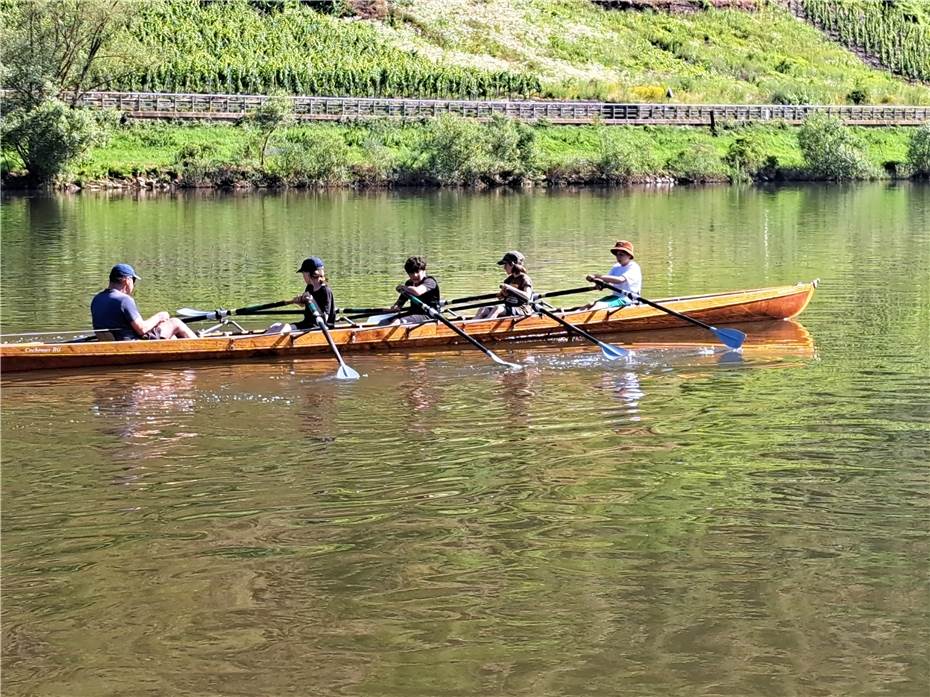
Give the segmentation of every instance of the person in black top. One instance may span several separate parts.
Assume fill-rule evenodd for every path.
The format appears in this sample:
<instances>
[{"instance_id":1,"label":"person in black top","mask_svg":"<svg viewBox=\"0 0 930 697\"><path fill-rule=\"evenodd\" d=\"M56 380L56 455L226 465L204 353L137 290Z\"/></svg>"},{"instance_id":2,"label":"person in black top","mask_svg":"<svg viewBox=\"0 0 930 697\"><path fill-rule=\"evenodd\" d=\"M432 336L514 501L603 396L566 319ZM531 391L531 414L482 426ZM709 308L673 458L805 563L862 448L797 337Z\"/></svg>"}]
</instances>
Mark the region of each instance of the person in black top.
<instances>
[{"instance_id":1,"label":"person in black top","mask_svg":"<svg viewBox=\"0 0 930 697\"><path fill-rule=\"evenodd\" d=\"M422 256L411 256L405 262L404 267L409 279L395 288L400 294L391 311L401 311L409 301L411 305L410 310L401 317L385 320L384 324L399 323L409 324L425 322L429 319L426 315L419 311L418 307L410 301L409 295L415 296L424 304L438 310L441 306L440 290L437 280L432 276L427 274L427 262Z\"/></svg>"},{"instance_id":2,"label":"person in black top","mask_svg":"<svg viewBox=\"0 0 930 697\"><path fill-rule=\"evenodd\" d=\"M305 291L291 300L293 304L305 306L304 318L293 326L296 330L304 330L318 327L308 303L312 296L320 313L329 328L333 327L335 323L335 304L333 294L326 281L324 262L318 257L312 256L305 259L297 272L302 274L306 285Z\"/></svg>"},{"instance_id":3,"label":"person in black top","mask_svg":"<svg viewBox=\"0 0 930 697\"><path fill-rule=\"evenodd\" d=\"M336 308L332 291L327 284L323 260L318 257L313 256L305 258L297 272L302 274L306 285L304 292L290 300L291 303L303 306L305 310L303 319L295 324L281 323L274 323L267 329L265 333L280 333L284 334L294 330L305 330L317 328L316 321L308 303L309 299L313 298L321 315L329 328L333 328L335 321Z\"/></svg>"},{"instance_id":4,"label":"person in black top","mask_svg":"<svg viewBox=\"0 0 930 697\"><path fill-rule=\"evenodd\" d=\"M532 281L527 272L524 255L518 251L514 250L506 252L497 264L503 266L508 275L503 283L513 287L533 297L533 286ZM475 315L475 319L490 319L502 316L526 316L532 313L532 309L524 299L502 289L498 295L504 304L484 307Z\"/></svg>"}]
</instances>

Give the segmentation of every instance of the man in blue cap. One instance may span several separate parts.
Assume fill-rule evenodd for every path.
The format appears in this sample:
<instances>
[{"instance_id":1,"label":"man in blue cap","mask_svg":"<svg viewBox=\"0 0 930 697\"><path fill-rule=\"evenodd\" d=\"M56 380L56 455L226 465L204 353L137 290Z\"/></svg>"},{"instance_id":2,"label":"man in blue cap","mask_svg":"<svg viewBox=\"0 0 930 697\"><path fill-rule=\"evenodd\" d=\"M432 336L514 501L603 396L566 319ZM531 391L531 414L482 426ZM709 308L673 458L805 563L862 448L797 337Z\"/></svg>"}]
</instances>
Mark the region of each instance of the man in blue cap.
<instances>
[{"instance_id":1,"label":"man in blue cap","mask_svg":"<svg viewBox=\"0 0 930 697\"><path fill-rule=\"evenodd\" d=\"M101 339L108 338L103 332L109 332L116 341L142 339L198 338L196 334L180 319L173 318L165 311L160 312L147 319L143 319L132 296L136 281L141 280L129 264L119 263L112 267L109 277L109 286L95 295L91 303L91 312L93 327Z\"/></svg>"}]
</instances>

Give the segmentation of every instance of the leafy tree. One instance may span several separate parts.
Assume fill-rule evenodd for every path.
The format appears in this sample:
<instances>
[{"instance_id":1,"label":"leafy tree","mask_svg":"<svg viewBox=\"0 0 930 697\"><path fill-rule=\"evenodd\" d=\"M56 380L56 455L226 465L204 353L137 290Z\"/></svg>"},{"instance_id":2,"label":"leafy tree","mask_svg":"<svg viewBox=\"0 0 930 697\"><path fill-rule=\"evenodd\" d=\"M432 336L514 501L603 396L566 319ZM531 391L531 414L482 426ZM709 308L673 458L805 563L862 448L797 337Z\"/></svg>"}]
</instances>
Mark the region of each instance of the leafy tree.
<instances>
[{"instance_id":1,"label":"leafy tree","mask_svg":"<svg viewBox=\"0 0 930 697\"><path fill-rule=\"evenodd\" d=\"M444 114L428 122L421 144L421 170L442 184L475 184L488 169L488 156L484 134L480 124L451 114Z\"/></svg>"},{"instance_id":2,"label":"leafy tree","mask_svg":"<svg viewBox=\"0 0 930 697\"><path fill-rule=\"evenodd\" d=\"M87 110L73 109L56 98L47 98L31 109L18 108L6 115L2 123L2 137L4 149L11 149L19 156L32 179L38 182L50 181L64 170L70 162L81 155L104 134L99 120Z\"/></svg>"},{"instance_id":3,"label":"leafy tree","mask_svg":"<svg viewBox=\"0 0 930 697\"><path fill-rule=\"evenodd\" d=\"M294 119L292 101L284 97L272 97L264 102L258 107L245 116L242 121L243 125L256 133L260 145L259 152L260 166L264 168L267 149L272 136L278 131L293 123Z\"/></svg>"},{"instance_id":4,"label":"leafy tree","mask_svg":"<svg viewBox=\"0 0 930 697\"><path fill-rule=\"evenodd\" d=\"M930 122L917 129L911 136L908 147L907 162L915 176L924 177L930 177Z\"/></svg>"},{"instance_id":5,"label":"leafy tree","mask_svg":"<svg viewBox=\"0 0 930 697\"><path fill-rule=\"evenodd\" d=\"M686 150L679 151L676 155L669 159L668 168L678 178L692 182L712 181L725 176L723 164L717 152L711 145L704 143L697 143Z\"/></svg>"},{"instance_id":6,"label":"leafy tree","mask_svg":"<svg viewBox=\"0 0 930 697\"><path fill-rule=\"evenodd\" d=\"M800 128L797 135L799 146L804 157L806 168L809 174L815 177L836 180L861 179L874 176L874 169L868 159L863 146L855 135L838 118L823 114L814 114L808 118Z\"/></svg>"},{"instance_id":7,"label":"leafy tree","mask_svg":"<svg viewBox=\"0 0 930 697\"><path fill-rule=\"evenodd\" d=\"M102 75L113 70L118 61L126 61L113 48L115 34L126 26L133 10L132 3L115 0L5 0L0 6L0 42L3 48L3 84L13 92L5 105L5 115L2 129L4 150L16 152L32 179L38 182L47 182L62 172L72 160L80 155L105 134L110 116L93 115L73 108L85 91L102 86Z\"/></svg>"},{"instance_id":8,"label":"leafy tree","mask_svg":"<svg viewBox=\"0 0 930 697\"><path fill-rule=\"evenodd\" d=\"M653 174L662 169L648 149L622 136L629 135L629 130L615 127L601 126L598 129L598 144L596 156L592 164L596 173L604 180L608 182L628 181L638 176Z\"/></svg>"},{"instance_id":9,"label":"leafy tree","mask_svg":"<svg viewBox=\"0 0 930 697\"><path fill-rule=\"evenodd\" d=\"M749 133L736 137L730 145L723 161L733 170L735 179L742 180L752 178L761 168L764 158L764 150L756 135Z\"/></svg>"},{"instance_id":10,"label":"leafy tree","mask_svg":"<svg viewBox=\"0 0 930 697\"><path fill-rule=\"evenodd\" d=\"M485 126L486 138L490 168L493 174L507 178L521 179L532 174L538 167L537 161L538 157L535 132L529 125L495 114Z\"/></svg>"},{"instance_id":11,"label":"leafy tree","mask_svg":"<svg viewBox=\"0 0 930 697\"><path fill-rule=\"evenodd\" d=\"M134 11L135 3L118 0L38 0L18 1L6 0L0 7L0 43L3 47L4 86L14 92L14 106L28 109L36 107L48 97L54 97L75 106L83 93L107 85L106 75L117 75L127 71L138 59L130 55L120 55L115 44L115 36L128 25Z\"/></svg>"}]
</instances>

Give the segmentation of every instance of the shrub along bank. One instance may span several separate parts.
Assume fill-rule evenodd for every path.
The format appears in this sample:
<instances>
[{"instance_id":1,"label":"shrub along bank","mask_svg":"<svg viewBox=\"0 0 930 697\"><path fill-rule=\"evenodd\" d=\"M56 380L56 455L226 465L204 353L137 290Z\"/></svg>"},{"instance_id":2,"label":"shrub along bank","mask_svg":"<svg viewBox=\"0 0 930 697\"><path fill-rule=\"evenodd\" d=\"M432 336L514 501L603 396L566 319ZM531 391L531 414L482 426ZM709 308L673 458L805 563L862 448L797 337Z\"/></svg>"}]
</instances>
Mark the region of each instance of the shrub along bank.
<instances>
[{"instance_id":1,"label":"shrub along bank","mask_svg":"<svg viewBox=\"0 0 930 697\"><path fill-rule=\"evenodd\" d=\"M831 118L813 118L800 128L776 125L723 128L716 136L702 129L671 127L632 127L529 125L500 117L483 124L449 115L418 124L383 123L295 125L285 113L265 118L254 117L240 125L130 123L113 129L108 139L71 164L55 181L57 188L115 186L158 188L216 187L396 186L415 185L449 186L618 185L641 182L722 182L798 180L849 180L927 175L930 170L930 125L919 128L866 129L845 127ZM4 154L3 171L6 185L15 185L23 163L10 150Z\"/></svg>"}]
</instances>

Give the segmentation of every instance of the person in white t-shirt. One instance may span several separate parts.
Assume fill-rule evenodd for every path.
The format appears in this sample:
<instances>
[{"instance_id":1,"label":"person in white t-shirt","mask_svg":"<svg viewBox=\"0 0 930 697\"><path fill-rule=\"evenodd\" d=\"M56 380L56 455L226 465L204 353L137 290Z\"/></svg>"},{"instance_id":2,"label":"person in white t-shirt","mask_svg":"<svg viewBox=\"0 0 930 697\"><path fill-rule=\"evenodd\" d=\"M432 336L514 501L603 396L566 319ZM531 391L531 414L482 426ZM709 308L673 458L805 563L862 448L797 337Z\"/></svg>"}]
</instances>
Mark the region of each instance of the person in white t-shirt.
<instances>
[{"instance_id":1,"label":"person in white t-shirt","mask_svg":"<svg viewBox=\"0 0 930 697\"><path fill-rule=\"evenodd\" d=\"M620 240L610 249L617 261L607 274L593 274L586 276L587 281L595 283L608 283L638 296L641 292L642 282L642 272L640 267L634 259L634 248L632 242L625 240ZM587 305L582 309L615 309L636 303L626 295L611 291L611 294L604 297Z\"/></svg>"}]
</instances>

